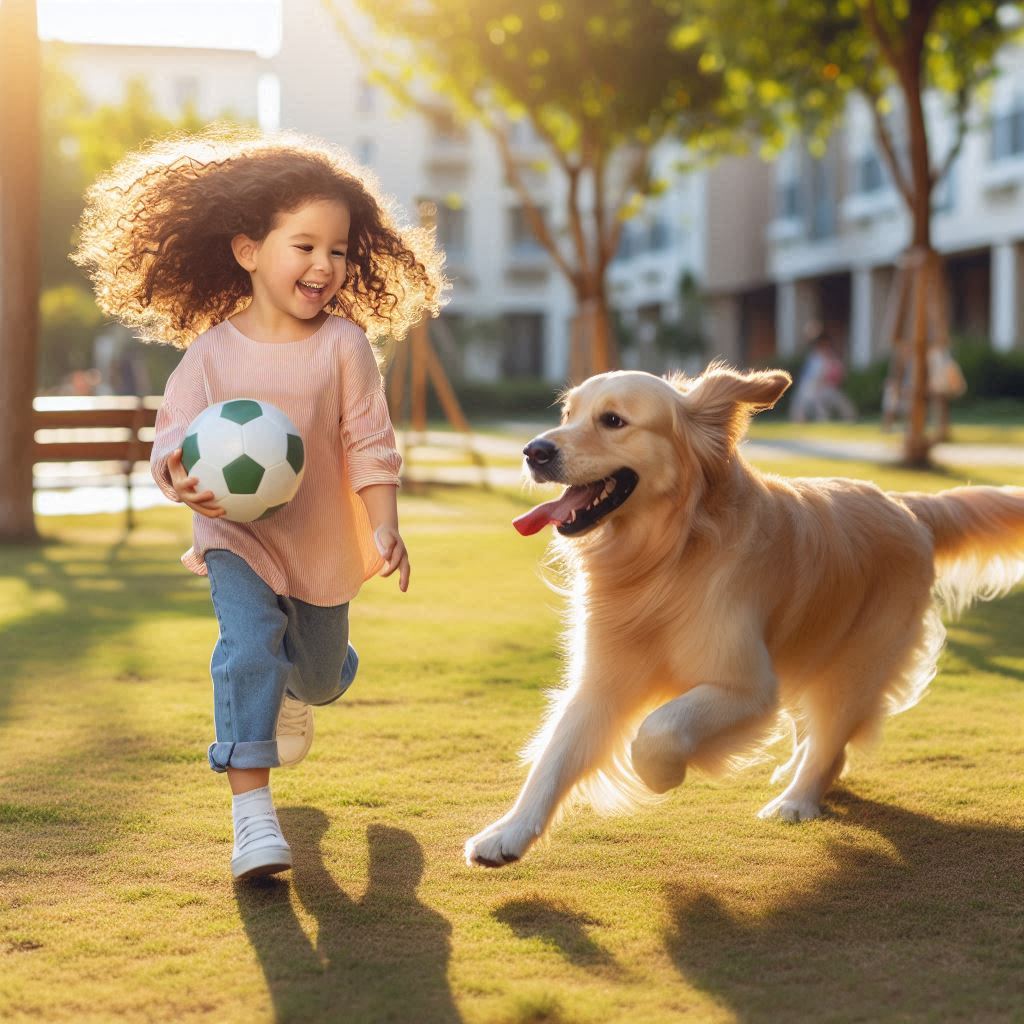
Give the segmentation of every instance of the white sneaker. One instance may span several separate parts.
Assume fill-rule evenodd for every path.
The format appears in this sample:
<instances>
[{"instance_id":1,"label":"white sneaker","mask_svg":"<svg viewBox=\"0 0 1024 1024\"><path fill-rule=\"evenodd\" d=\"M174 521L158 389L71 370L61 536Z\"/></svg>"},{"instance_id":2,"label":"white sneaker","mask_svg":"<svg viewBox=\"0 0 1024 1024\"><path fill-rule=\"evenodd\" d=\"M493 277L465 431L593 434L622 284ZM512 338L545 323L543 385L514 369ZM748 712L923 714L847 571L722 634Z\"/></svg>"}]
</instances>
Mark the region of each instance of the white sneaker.
<instances>
[{"instance_id":1,"label":"white sneaker","mask_svg":"<svg viewBox=\"0 0 1024 1024\"><path fill-rule=\"evenodd\" d=\"M312 744L314 735L314 725L313 710L311 706L286 694L279 713L276 732L278 748L279 766L284 767L293 766L301 761L307 754Z\"/></svg>"},{"instance_id":2,"label":"white sneaker","mask_svg":"<svg viewBox=\"0 0 1024 1024\"><path fill-rule=\"evenodd\" d=\"M272 874L289 869L292 865L292 857L289 845L283 837L268 787L264 787L233 798L233 813L235 840L231 860L232 876L238 880Z\"/></svg>"}]
</instances>

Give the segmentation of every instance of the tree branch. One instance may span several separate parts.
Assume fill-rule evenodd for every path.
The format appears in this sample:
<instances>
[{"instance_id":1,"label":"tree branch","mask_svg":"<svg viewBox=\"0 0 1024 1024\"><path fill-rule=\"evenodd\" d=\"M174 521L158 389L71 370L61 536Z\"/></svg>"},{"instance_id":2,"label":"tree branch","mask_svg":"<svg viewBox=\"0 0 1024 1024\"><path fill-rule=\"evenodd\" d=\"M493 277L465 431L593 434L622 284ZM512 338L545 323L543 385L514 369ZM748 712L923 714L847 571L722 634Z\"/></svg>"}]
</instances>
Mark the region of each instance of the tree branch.
<instances>
[{"instance_id":1,"label":"tree branch","mask_svg":"<svg viewBox=\"0 0 1024 1024\"><path fill-rule=\"evenodd\" d=\"M572 268L565 259L551 233L520 172L517 161L512 153L507 136L500 126L492 123L487 125L497 143L507 177L522 202L528 221L538 240L549 253L559 268L573 286L578 289L580 281L579 271Z\"/></svg>"},{"instance_id":2,"label":"tree branch","mask_svg":"<svg viewBox=\"0 0 1024 1024\"><path fill-rule=\"evenodd\" d=\"M875 128L876 137L879 141L894 184L907 204L908 208L912 207L913 199L912 188L900 164L891 133L882 115L878 105L881 97L877 92L865 90L871 110Z\"/></svg>"},{"instance_id":3,"label":"tree branch","mask_svg":"<svg viewBox=\"0 0 1024 1024\"><path fill-rule=\"evenodd\" d=\"M968 128L969 94L965 86L957 92L956 113L956 136L952 145L940 165L930 173L930 180L933 188L939 184L947 174L961 152Z\"/></svg>"},{"instance_id":4,"label":"tree branch","mask_svg":"<svg viewBox=\"0 0 1024 1024\"><path fill-rule=\"evenodd\" d=\"M882 24L877 5L877 0L868 0L864 8L865 17L871 33L879 45L888 63L899 74L903 59L903 55L890 36L886 27Z\"/></svg>"},{"instance_id":5,"label":"tree branch","mask_svg":"<svg viewBox=\"0 0 1024 1024\"><path fill-rule=\"evenodd\" d=\"M570 228L577 256L577 261L581 279L585 281L589 278L591 269L589 256L579 208L579 183L582 165L575 165L569 173L569 189L567 202Z\"/></svg>"}]
</instances>

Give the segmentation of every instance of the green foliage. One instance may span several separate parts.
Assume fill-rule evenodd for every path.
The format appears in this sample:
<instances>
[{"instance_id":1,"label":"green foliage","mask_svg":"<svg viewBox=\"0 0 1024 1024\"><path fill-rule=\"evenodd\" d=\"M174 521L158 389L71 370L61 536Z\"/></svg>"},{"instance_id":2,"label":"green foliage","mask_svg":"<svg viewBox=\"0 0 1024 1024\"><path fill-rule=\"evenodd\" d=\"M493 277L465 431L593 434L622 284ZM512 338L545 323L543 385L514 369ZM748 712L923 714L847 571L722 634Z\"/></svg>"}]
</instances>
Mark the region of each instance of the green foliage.
<instances>
[{"instance_id":1,"label":"green foliage","mask_svg":"<svg viewBox=\"0 0 1024 1024\"><path fill-rule=\"evenodd\" d=\"M103 315L95 304L91 290L82 285L66 284L50 288L43 292L40 299L41 331L37 377L41 391L53 388L73 370L86 369L92 366L93 341L103 322Z\"/></svg>"},{"instance_id":2,"label":"green foliage","mask_svg":"<svg viewBox=\"0 0 1024 1024\"><path fill-rule=\"evenodd\" d=\"M652 142L683 122L690 133L703 130L722 119L723 80L719 68L701 63L700 49L680 52L670 44L670 35L678 20L676 5L665 1L631 5L623 0L590 0L586 3L508 0L498 6L491 0L358 0L385 39L396 41L394 53L380 54L380 67L403 67L410 76L424 79L464 117L491 119L500 111L513 118L526 117L557 152L601 160L623 144ZM384 80L396 85L393 74Z\"/></svg>"},{"instance_id":3,"label":"green foliage","mask_svg":"<svg viewBox=\"0 0 1024 1024\"><path fill-rule=\"evenodd\" d=\"M42 148L43 178L43 286L82 280L81 274L66 258L75 243L75 229L82 210L84 193L92 182L131 150L146 141L178 132L199 130L204 124L193 107L186 107L179 117L169 118L158 111L144 78L128 79L121 101L91 106L75 78L65 67L64 49L58 44L51 44L44 50Z\"/></svg>"},{"instance_id":4,"label":"green foliage","mask_svg":"<svg viewBox=\"0 0 1024 1024\"><path fill-rule=\"evenodd\" d=\"M885 105L887 91L901 84L900 73L919 53L922 63L921 90L934 89L955 108L995 74L995 54L1017 31L1005 16L1007 9L1022 6L991 0L961 0L937 4L919 0L763 0L698 0L688 6L676 35L677 45L704 46L709 59L730 70L724 78L730 104L747 111L747 124L776 150L795 128L813 143L822 143L843 111L850 91L860 91L870 102ZM757 33L748 31L753 21L758 25Z\"/></svg>"},{"instance_id":5,"label":"green foliage","mask_svg":"<svg viewBox=\"0 0 1024 1024\"><path fill-rule=\"evenodd\" d=\"M462 381L456 384L457 395L464 412L471 421L479 422L489 420L519 417L535 417L542 414L556 403L557 396L561 389L550 382L531 378L518 378L498 381ZM431 393L428 409L432 418L443 419L441 407Z\"/></svg>"},{"instance_id":6,"label":"green foliage","mask_svg":"<svg viewBox=\"0 0 1024 1024\"><path fill-rule=\"evenodd\" d=\"M1024 351L996 352L987 339L962 338L953 346L954 356L959 364L967 382L966 400L979 399L1021 399L1024 395Z\"/></svg>"},{"instance_id":7,"label":"green foliage","mask_svg":"<svg viewBox=\"0 0 1024 1024\"><path fill-rule=\"evenodd\" d=\"M128 80L121 101L91 106L74 76L67 70L65 48L52 42L44 47L42 119L42 327L38 377L43 388L53 387L69 370L92 366L92 340L103 318L92 302L91 293L82 272L71 264L67 255L76 245L75 232L83 207L83 195L93 181L128 152L148 140L183 131L195 131L204 125L195 109L187 106L179 117L170 118L157 111L150 90L143 79ZM157 369L163 377L165 361L155 359ZM227 111L220 120L237 120Z\"/></svg>"}]
</instances>

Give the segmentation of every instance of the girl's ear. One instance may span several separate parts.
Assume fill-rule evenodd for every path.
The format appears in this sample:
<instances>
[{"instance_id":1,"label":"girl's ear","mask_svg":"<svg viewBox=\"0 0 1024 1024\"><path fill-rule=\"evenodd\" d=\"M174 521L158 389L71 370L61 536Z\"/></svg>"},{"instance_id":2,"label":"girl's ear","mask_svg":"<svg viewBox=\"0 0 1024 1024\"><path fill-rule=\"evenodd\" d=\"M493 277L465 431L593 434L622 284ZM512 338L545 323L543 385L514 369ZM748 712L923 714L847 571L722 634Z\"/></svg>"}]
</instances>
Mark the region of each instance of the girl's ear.
<instances>
[{"instance_id":1,"label":"girl's ear","mask_svg":"<svg viewBox=\"0 0 1024 1024\"><path fill-rule=\"evenodd\" d=\"M238 234L232 238L231 243L232 250L236 260L242 268L251 273L256 270L256 255L260 244L244 234Z\"/></svg>"}]
</instances>

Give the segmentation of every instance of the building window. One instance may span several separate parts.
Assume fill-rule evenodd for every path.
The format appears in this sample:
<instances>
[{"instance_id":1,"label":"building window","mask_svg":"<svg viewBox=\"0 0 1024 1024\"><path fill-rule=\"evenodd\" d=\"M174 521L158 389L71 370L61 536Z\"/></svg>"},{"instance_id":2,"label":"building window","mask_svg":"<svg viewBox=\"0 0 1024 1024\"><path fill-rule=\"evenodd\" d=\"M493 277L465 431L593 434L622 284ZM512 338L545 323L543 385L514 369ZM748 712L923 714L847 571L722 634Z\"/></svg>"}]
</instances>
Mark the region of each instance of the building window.
<instances>
[{"instance_id":1,"label":"building window","mask_svg":"<svg viewBox=\"0 0 1024 1024\"><path fill-rule=\"evenodd\" d=\"M818 239L832 237L836 232L836 210L835 177L831 160L826 157L810 161L810 166L811 236Z\"/></svg>"},{"instance_id":2,"label":"building window","mask_svg":"<svg viewBox=\"0 0 1024 1024\"><path fill-rule=\"evenodd\" d=\"M356 148L356 155L358 162L364 166L372 166L375 156L375 144L373 140L369 138L364 137L357 139Z\"/></svg>"},{"instance_id":3,"label":"building window","mask_svg":"<svg viewBox=\"0 0 1024 1024\"><path fill-rule=\"evenodd\" d=\"M467 250L468 224L467 210L463 207L455 208L440 203L437 212L437 240L450 259L465 256Z\"/></svg>"},{"instance_id":4,"label":"building window","mask_svg":"<svg viewBox=\"0 0 1024 1024\"><path fill-rule=\"evenodd\" d=\"M668 223L663 217L657 217L650 226L649 238L650 248L653 251L662 251L670 247L672 242L672 234Z\"/></svg>"},{"instance_id":5,"label":"building window","mask_svg":"<svg viewBox=\"0 0 1024 1024\"><path fill-rule=\"evenodd\" d=\"M776 219L781 220L798 220L802 215L801 191L799 180L794 178L780 183L777 188L776 199L777 206Z\"/></svg>"},{"instance_id":6,"label":"building window","mask_svg":"<svg viewBox=\"0 0 1024 1024\"><path fill-rule=\"evenodd\" d=\"M375 110L377 102L377 88L365 79L360 79L357 89L356 111L360 114L372 114Z\"/></svg>"},{"instance_id":7,"label":"building window","mask_svg":"<svg viewBox=\"0 0 1024 1024\"><path fill-rule=\"evenodd\" d=\"M854 191L859 194L867 194L880 191L888 186L888 174L876 150L872 150L856 159L854 174Z\"/></svg>"},{"instance_id":8,"label":"building window","mask_svg":"<svg viewBox=\"0 0 1024 1024\"><path fill-rule=\"evenodd\" d=\"M510 250L513 256L533 256L545 250L534 234L524 207L515 207L509 210L509 242ZM539 211L542 219L546 220L546 212L542 207Z\"/></svg>"},{"instance_id":9,"label":"building window","mask_svg":"<svg viewBox=\"0 0 1024 1024\"><path fill-rule=\"evenodd\" d=\"M543 373L543 355L544 319L542 314L530 313L508 313L503 318L502 373L507 377L541 377Z\"/></svg>"},{"instance_id":10,"label":"building window","mask_svg":"<svg viewBox=\"0 0 1024 1024\"><path fill-rule=\"evenodd\" d=\"M1024 100L1017 98L1012 109L993 118L991 149L993 161L1018 156L1024 153Z\"/></svg>"}]
</instances>

